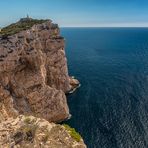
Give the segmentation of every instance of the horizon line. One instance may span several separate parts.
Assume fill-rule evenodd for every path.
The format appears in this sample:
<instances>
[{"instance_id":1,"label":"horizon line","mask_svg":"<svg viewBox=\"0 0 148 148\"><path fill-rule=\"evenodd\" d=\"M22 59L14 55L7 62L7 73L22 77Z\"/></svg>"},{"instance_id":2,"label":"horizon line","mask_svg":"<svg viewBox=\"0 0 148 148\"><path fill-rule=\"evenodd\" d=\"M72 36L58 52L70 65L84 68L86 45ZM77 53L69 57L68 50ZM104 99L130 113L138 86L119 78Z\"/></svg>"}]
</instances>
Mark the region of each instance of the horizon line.
<instances>
[{"instance_id":1,"label":"horizon line","mask_svg":"<svg viewBox=\"0 0 148 148\"><path fill-rule=\"evenodd\" d=\"M148 26L58 26L61 28L148 28Z\"/></svg>"}]
</instances>

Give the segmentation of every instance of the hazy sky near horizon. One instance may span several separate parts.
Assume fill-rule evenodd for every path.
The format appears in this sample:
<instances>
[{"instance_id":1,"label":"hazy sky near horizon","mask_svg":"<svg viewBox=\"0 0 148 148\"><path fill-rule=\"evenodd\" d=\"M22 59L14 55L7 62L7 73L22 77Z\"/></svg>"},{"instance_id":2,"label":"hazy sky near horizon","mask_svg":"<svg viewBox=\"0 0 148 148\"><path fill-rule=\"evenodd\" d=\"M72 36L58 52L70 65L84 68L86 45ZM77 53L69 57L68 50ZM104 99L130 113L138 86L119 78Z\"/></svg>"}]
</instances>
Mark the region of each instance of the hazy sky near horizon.
<instances>
[{"instance_id":1,"label":"hazy sky near horizon","mask_svg":"<svg viewBox=\"0 0 148 148\"><path fill-rule=\"evenodd\" d=\"M31 17L36 18L49 18L60 25L62 27L118 27L148 27L148 0L0 0L0 26L2 27L16 21L22 17L25 17L28 13Z\"/></svg>"}]
</instances>

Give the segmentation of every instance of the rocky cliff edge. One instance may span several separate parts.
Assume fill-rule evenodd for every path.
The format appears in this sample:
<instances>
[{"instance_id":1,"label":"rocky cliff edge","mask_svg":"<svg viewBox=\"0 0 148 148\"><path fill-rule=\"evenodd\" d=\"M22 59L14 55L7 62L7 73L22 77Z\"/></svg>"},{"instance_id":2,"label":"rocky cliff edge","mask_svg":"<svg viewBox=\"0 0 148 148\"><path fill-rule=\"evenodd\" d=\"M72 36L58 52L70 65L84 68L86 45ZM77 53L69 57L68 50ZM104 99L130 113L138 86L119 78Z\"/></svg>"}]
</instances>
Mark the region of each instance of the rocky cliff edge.
<instances>
[{"instance_id":1,"label":"rocky cliff edge","mask_svg":"<svg viewBox=\"0 0 148 148\"><path fill-rule=\"evenodd\" d=\"M60 36L60 32L59 28L57 24L53 24L50 20L40 23L42 24L33 24L29 29L25 29L15 33L16 25L23 23L19 22L9 26L15 29L10 31L8 26L5 30L9 30L8 34L4 34L0 35L0 105L1 119L5 120L6 118L11 117L16 117L20 114L27 115L33 115L37 117L41 117L49 121L54 122L58 122L68 118L69 116L69 110L66 98L65 93L69 92L74 89L79 85L79 82L68 75L67 62L65 55L65 47L64 38Z\"/></svg>"},{"instance_id":2,"label":"rocky cliff edge","mask_svg":"<svg viewBox=\"0 0 148 148\"><path fill-rule=\"evenodd\" d=\"M79 85L79 81L68 75L67 62L65 55L65 47L64 38L60 36L60 31L58 25L53 23L49 20L39 20L41 21L30 19L20 21L2 29L0 33L0 147L6 148L10 147L19 148L23 147L28 148L32 147L37 148L84 148L86 147L80 135L73 129L66 125L59 125L50 122L59 122L69 118L69 110L65 94L74 91Z\"/></svg>"},{"instance_id":3,"label":"rocky cliff edge","mask_svg":"<svg viewBox=\"0 0 148 148\"><path fill-rule=\"evenodd\" d=\"M50 123L44 119L36 118L32 116L24 116L20 115L15 119L10 118L6 121L0 124L0 147L3 148L86 148L86 147L82 139L79 134L75 132L75 130L70 128L66 125L60 125L52 123Z\"/></svg>"}]
</instances>

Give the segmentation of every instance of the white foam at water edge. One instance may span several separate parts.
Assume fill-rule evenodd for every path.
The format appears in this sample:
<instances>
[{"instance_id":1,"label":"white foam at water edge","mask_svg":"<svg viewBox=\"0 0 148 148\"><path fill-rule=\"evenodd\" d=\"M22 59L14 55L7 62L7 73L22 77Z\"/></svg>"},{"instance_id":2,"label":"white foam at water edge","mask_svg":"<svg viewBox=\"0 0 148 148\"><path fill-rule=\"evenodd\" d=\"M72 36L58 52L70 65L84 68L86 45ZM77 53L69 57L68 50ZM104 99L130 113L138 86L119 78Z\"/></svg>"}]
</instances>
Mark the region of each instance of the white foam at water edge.
<instances>
[{"instance_id":1,"label":"white foam at water edge","mask_svg":"<svg viewBox=\"0 0 148 148\"><path fill-rule=\"evenodd\" d=\"M69 92L69 94L71 94L75 92L76 90L77 89L82 86L81 85L80 83L78 86Z\"/></svg>"}]
</instances>

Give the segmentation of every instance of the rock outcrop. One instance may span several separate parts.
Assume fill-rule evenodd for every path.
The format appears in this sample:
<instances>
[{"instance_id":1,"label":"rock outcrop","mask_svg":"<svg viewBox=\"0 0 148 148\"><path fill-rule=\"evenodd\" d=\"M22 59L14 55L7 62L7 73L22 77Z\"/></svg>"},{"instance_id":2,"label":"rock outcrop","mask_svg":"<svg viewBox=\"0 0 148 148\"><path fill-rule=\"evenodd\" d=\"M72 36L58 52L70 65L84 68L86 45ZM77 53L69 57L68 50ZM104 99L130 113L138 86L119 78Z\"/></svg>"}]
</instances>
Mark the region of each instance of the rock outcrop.
<instances>
[{"instance_id":1,"label":"rock outcrop","mask_svg":"<svg viewBox=\"0 0 148 148\"><path fill-rule=\"evenodd\" d=\"M69 111L66 98L65 93L69 92L77 87L79 82L68 76L67 62L65 54L64 46L65 48L64 38L60 36L60 31L58 25L54 24L49 20L41 24L34 24L31 28L17 33L13 35L5 36L0 36L0 104L1 120L10 117L16 117L20 114L29 115L33 115L37 117L41 117L49 121L54 122L58 122L63 120L69 117Z\"/></svg>"},{"instance_id":2,"label":"rock outcrop","mask_svg":"<svg viewBox=\"0 0 148 148\"><path fill-rule=\"evenodd\" d=\"M28 116L26 117L21 115L14 119L11 118L4 122L0 124L0 147L3 148L29 148L77 148L86 148L86 147L81 137L73 136L70 132L65 126L59 125L53 123L49 123L49 122L43 119L32 117L34 116Z\"/></svg>"},{"instance_id":3,"label":"rock outcrop","mask_svg":"<svg viewBox=\"0 0 148 148\"><path fill-rule=\"evenodd\" d=\"M67 64L64 47L65 47L64 38L60 36L60 31L58 25L54 24L49 20L22 20L5 28L0 34L0 147L6 148L10 147L19 148L23 147L28 148L32 147L35 148L87 148L80 135L68 126L59 125L51 122L59 122L67 119L70 115L65 94L73 92L79 85L79 81L73 77L69 77L68 73ZM14 30L10 29L14 27Z\"/></svg>"}]
</instances>

